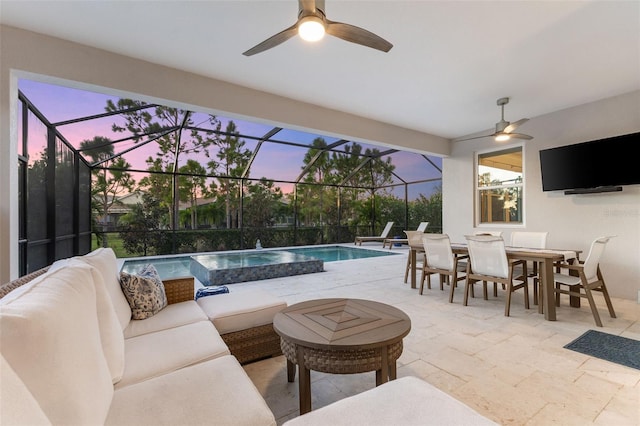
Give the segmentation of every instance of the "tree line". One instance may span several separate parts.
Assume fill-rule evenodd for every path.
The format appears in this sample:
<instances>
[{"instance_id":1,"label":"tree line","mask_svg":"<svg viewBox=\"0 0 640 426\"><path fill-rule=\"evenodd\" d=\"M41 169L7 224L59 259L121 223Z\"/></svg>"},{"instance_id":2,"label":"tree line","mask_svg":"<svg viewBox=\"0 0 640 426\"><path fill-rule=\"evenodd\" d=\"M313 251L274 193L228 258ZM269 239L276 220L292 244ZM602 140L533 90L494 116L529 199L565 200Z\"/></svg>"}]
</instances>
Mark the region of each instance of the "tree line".
<instances>
[{"instance_id":1,"label":"tree line","mask_svg":"<svg viewBox=\"0 0 640 426\"><path fill-rule=\"evenodd\" d=\"M153 254L163 242L143 238L146 232L159 230L265 228L277 226L322 227L343 226L364 229L370 226L374 216L381 225L391 219L400 224L405 223L407 204L383 188L393 182L394 165L390 157L382 160L377 149L364 149L359 143L349 142L339 150L330 150L324 138L318 137L311 144L301 166L305 172L292 193L284 194L274 180L268 178L248 179L253 152L248 149L234 122L229 120L223 131L221 122L216 115L206 115L206 122L195 123L193 113L183 109L154 105L130 99L107 102L106 111L117 113L123 120L112 125L112 131L129 135L130 148L117 152L118 144L103 135L81 142L79 150L92 164L92 206L95 231L105 246L108 227L106 219L112 209L120 204L123 196L139 193L139 198L119 220L117 229L131 252ZM408 204L409 222L427 220L436 226L441 222L441 195L437 193L427 198L422 195ZM156 153L145 160L146 168L141 179L134 179L141 172L133 169L125 157L127 152L152 142L157 148ZM154 232L155 240L163 238L161 232Z\"/></svg>"}]
</instances>

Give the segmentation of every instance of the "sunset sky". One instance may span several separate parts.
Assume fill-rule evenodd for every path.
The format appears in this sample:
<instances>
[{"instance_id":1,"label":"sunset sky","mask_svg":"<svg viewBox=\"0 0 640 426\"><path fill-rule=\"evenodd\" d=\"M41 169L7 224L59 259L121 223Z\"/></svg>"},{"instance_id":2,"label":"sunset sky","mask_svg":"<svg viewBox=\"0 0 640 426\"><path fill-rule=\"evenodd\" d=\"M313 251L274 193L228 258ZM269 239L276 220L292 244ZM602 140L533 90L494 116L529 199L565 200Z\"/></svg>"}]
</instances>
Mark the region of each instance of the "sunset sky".
<instances>
[{"instance_id":1,"label":"sunset sky","mask_svg":"<svg viewBox=\"0 0 640 426\"><path fill-rule=\"evenodd\" d=\"M104 113L109 98L115 103L119 98L115 96L33 81L21 79L18 86L20 90L50 122L55 123ZM292 146L268 142L263 144L251 168L251 178L267 177L276 181L295 181L304 166L303 159L308 149ZM123 121L119 116L111 116L106 118L59 126L58 130L76 149L82 141L92 139L96 136L102 136L114 140L125 138L128 133L114 133L111 128L112 124ZM404 180L409 182L442 177L440 173L419 154L407 152L398 152L391 155L392 162L396 167L396 173ZM273 140L310 144L316 137L323 137L328 145L338 139L336 138L287 129L283 129L272 138ZM155 143L150 143L123 155L133 168L143 170L147 168L145 161L149 156L155 157L158 149ZM274 126L234 119L239 134L261 137L271 130ZM429 196L435 186L440 186L441 182L409 185L409 198L413 199L420 193ZM131 142L124 142L115 145L115 152L120 152L135 145ZM206 158L194 156L185 156L178 162L183 165L188 158L198 159L203 166L208 162ZM205 120L208 115L196 112L193 117L196 125ZM245 149L254 150L257 144L257 140L245 139ZM389 149L355 141L365 148L378 148L381 152ZM292 184L276 183L285 193L291 190ZM429 157L438 167L442 168L442 159L438 157ZM404 186L393 190L397 196L404 198ZM230 118L217 116L222 123L223 131ZM42 144L37 150L43 149L46 139L43 133ZM400 181L394 178L395 183Z\"/></svg>"}]
</instances>

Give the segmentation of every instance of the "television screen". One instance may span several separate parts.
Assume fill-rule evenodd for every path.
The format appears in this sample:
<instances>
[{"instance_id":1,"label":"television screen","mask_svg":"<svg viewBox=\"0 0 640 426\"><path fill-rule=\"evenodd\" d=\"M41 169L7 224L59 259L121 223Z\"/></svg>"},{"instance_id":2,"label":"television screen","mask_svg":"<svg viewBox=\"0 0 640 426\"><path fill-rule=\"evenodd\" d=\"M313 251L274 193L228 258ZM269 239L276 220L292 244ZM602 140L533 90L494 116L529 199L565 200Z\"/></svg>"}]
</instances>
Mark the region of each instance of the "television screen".
<instances>
[{"instance_id":1,"label":"television screen","mask_svg":"<svg viewBox=\"0 0 640 426\"><path fill-rule=\"evenodd\" d=\"M634 184L640 184L640 158L636 153L640 145L640 132L630 134L543 150L540 151L540 159L543 191L548 191L574 189L589 189Z\"/></svg>"}]
</instances>

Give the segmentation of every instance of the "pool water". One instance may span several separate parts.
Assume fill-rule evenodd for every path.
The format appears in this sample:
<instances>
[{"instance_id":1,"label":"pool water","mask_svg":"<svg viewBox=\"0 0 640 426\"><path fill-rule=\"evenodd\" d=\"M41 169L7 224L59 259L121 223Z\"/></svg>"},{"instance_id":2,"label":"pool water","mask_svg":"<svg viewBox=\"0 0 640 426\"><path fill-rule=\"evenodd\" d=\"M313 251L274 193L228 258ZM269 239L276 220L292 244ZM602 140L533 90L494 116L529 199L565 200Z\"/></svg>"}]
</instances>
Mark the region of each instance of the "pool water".
<instances>
[{"instance_id":1,"label":"pool water","mask_svg":"<svg viewBox=\"0 0 640 426\"><path fill-rule=\"evenodd\" d=\"M160 276L163 279L189 276L189 274L191 260L189 256L181 256L183 257L163 258L158 258L135 260L126 260L121 270L121 271L134 274L141 270L142 267L150 263L154 265Z\"/></svg>"},{"instance_id":2,"label":"pool water","mask_svg":"<svg viewBox=\"0 0 640 426\"><path fill-rule=\"evenodd\" d=\"M194 275L192 263L194 258L207 269L229 270L229 274L237 275L240 270L257 266L279 264L292 264L293 259L304 257L319 260L323 262L329 262L360 259L382 256L396 255L398 253L340 246L318 246L310 247L288 248L284 250L261 250L232 253L212 253L165 257L125 260L121 271L131 273L136 273L145 265L150 263L154 265L162 279ZM289 267L288 274L297 275L298 267ZM258 279L253 271L252 279ZM196 265L196 270L201 269Z\"/></svg>"},{"instance_id":3,"label":"pool water","mask_svg":"<svg viewBox=\"0 0 640 426\"><path fill-rule=\"evenodd\" d=\"M287 252L295 253L313 257L328 262L359 259L383 256L393 255L396 253L364 249L339 246L322 246L318 247L288 248Z\"/></svg>"},{"instance_id":4,"label":"pool water","mask_svg":"<svg viewBox=\"0 0 640 426\"><path fill-rule=\"evenodd\" d=\"M195 260L204 266L209 269L231 269L264 265L290 263L308 259L301 254L296 254L289 251L254 250L256 251L229 253L211 253L191 255L191 259Z\"/></svg>"}]
</instances>

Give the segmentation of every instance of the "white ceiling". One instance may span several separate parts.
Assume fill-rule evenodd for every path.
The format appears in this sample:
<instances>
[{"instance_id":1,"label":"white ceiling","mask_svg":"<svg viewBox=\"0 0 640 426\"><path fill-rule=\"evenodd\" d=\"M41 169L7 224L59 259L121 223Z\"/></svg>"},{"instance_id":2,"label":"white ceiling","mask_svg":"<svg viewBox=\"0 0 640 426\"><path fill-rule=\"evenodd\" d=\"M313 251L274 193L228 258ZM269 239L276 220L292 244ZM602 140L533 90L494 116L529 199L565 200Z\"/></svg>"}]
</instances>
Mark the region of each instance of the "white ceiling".
<instances>
[{"instance_id":1,"label":"white ceiling","mask_svg":"<svg viewBox=\"0 0 640 426\"><path fill-rule=\"evenodd\" d=\"M298 7L296 0L264 1L30 1L0 0L0 22L245 86L447 138L453 138L491 129L501 116L495 100L506 95L512 98L505 111L505 119L512 122L524 117L530 118L565 108L640 89L640 1L397 1L325 0L328 19L360 26L381 36L395 45L388 54L330 37L310 45L295 37L268 51L247 58L241 53L296 22ZM517 130L527 134L526 123Z\"/></svg>"}]
</instances>

